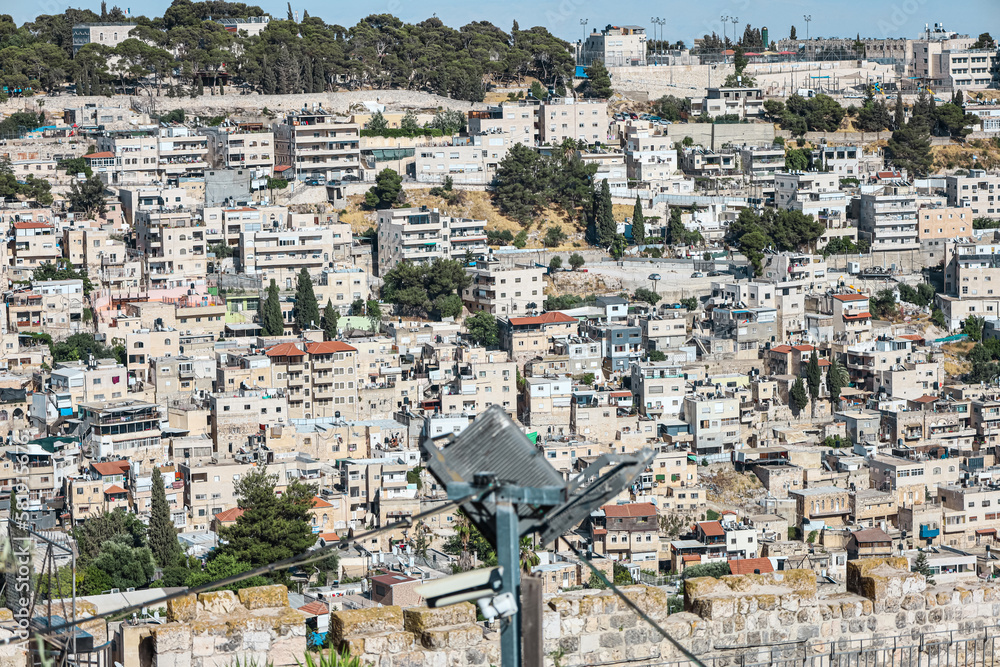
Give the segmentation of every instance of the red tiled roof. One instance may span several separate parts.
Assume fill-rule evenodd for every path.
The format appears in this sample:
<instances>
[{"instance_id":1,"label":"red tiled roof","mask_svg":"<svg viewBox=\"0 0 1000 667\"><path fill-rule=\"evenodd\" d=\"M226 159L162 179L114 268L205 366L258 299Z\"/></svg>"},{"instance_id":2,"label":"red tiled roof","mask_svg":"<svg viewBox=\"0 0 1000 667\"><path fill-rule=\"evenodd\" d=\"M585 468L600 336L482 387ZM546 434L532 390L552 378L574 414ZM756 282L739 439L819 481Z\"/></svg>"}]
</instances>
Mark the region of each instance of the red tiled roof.
<instances>
[{"instance_id":1,"label":"red tiled roof","mask_svg":"<svg viewBox=\"0 0 1000 667\"><path fill-rule=\"evenodd\" d=\"M818 365L822 367L825 366L830 366L831 364L830 360L824 359L819 359L818 361Z\"/></svg>"},{"instance_id":2,"label":"red tiled roof","mask_svg":"<svg viewBox=\"0 0 1000 667\"><path fill-rule=\"evenodd\" d=\"M104 490L104 495L113 495L127 493L125 489L117 485L113 485Z\"/></svg>"},{"instance_id":3,"label":"red tiled roof","mask_svg":"<svg viewBox=\"0 0 1000 667\"><path fill-rule=\"evenodd\" d=\"M596 535L606 535L608 530L600 528L595 528L592 532Z\"/></svg>"},{"instance_id":4,"label":"red tiled roof","mask_svg":"<svg viewBox=\"0 0 1000 667\"><path fill-rule=\"evenodd\" d=\"M266 352L267 356L271 357L296 356L305 356L305 352L299 348L293 343L283 343L270 348Z\"/></svg>"},{"instance_id":5,"label":"red tiled roof","mask_svg":"<svg viewBox=\"0 0 1000 667\"><path fill-rule=\"evenodd\" d=\"M996 534L996 529L991 528L989 529L978 529L975 531L977 535L983 535Z\"/></svg>"},{"instance_id":6,"label":"red tiled roof","mask_svg":"<svg viewBox=\"0 0 1000 667\"><path fill-rule=\"evenodd\" d=\"M222 523L226 523L235 522L246 511L241 508L233 508L231 509L225 510L215 515L215 519Z\"/></svg>"},{"instance_id":7,"label":"red tiled roof","mask_svg":"<svg viewBox=\"0 0 1000 667\"><path fill-rule=\"evenodd\" d=\"M321 539L328 543L338 541L340 540L339 536L334 532L329 532L325 533L321 533L318 535L318 539Z\"/></svg>"},{"instance_id":8,"label":"red tiled roof","mask_svg":"<svg viewBox=\"0 0 1000 667\"><path fill-rule=\"evenodd\" d=\"M688 554L682 556L682 562L701 562L701 554Z\"/></svg>"},{"instance_id":9,"label":"red tiled roof","mask_svg":"<svg viewBox=\"0 0 1000 667\"><path fill-rule=\"evenodd\" d=\"M756 569L761 574L773 572L773 566L769 558L749 558L745 559L736 559L728 561L731 574L737 575L748 574L754 574Z\"/></svg>"},{"instance_id":10,"label":"red tiled roof","mask_svg":"<svg viewBox=\"0 0 1000 667\"><path fill-rule=\"evenodd\" d=\"M833 295L833 298L839 301L844 302L863 300L868 300L867 296L860 294L839 294L837 295Z\"/></svg>"},{"instance_id":11,"label":"red tiled roof","mask_svg":"<svg viewBox=\"0 0 1000 667\"><path fill-rule=\"evenodd\" d=\"M356 352L357 349L344 342L338 341L327 341L323 342L310 343L306 345L306 351L310 354L328 354L338 352Z\"/></svg>"},{"instance_id":12,"label":"red tiled roof","mask_svg":"<svg viewBox=\"0 0 1000 667\"><path fill-rule=\"evenodd\" d=\"M312 616L319 616L329 614L329 609L325 603L318 601L314 601L298 608L298 610L303 612Z\"/></svg>"},{"instance_id":13,"label":"red tiled roof","mask_svg":"<svg viewBox=\"0 0 1000 667\"><path fill-rule=\"evenodd\" d=\"M725 532L719 521L708 521L704 522L700 522L697 524L705 535L711 537L724 536Z\"/></svg>"},{"instance_id":14,"label":"red tiled roof","mask_svg":"<svg viewBox=\"0 0 1000 667\"><path fill-rule=\"evenodd\" d=\"M282 172L287 170L291 168L291 165L276 165L274 168L274 172Z\"/></svg>"},{"instance_id":15,"label":"red tiled roof","mask_svg":"<svg viewBox=\"0 0 1000 667\"><path fill-rule=\"evenodd\" d=\"M128 461L120 460L119 461L101 462L97 462L91 463L91 467L99 474L103 476L122 474L126 473L130 468L130 464Z\"/></svg>"},{"instance_id":16,"label":"red tiled roof","mask_svg":"<svg viewBox=\"0 0 1000 667\"><path fill-rule=\"evenodd\" d=\"M610 393L610 397L631 397L633 394L629 391L614 391Z\"/></svg>"},{"instance_id":17,"label":"red tiled roof","mask_svg":"<svg viewBox=\"0 0 1000 667\"><path fill-rule=\"evenodd\" d=\"M90 159L113 158L114 156L114 152L104 151L83 155L84 159Z\"/></svg>"},{"instance_id":18,"label":"red tiled roof","mask_svg":"<svg viewBox=\"0 0 1000 667\"><path fill-rule=\"evenodd\" d=\"M782 354L786 354L792 351L792 347L788 345L779 345L772 348L771 349L772 352L776 352Z\"/></svg>"},{"instance_id":19,"label":"red tiled roof","mask_svg":"<svg viewBox=\"0 0 1000 667\"><path fill-rule=\"evenodd\" d=\"M17 222L13 225L15 229L31 229L50 228L53 226L51 224L43 222Z\"/></svg>"},{"instance_id":20,"label":"red tiled roof","mask_svg":"<svg viewBox=\"0 0 1000 667\"><path fill-rule=\"evenodd\" d=\"M937 401L938 397L930 395L925 395L918 398L911 400L918 403L929 403Z\"/></svg>"},{"instance_id":21,"label":"red tiled roof","mask_svg":"<svg viewBox=\"0 0 1000 667\"><path fill-rule=\"evenodd\" d=\"M802 352L806 352L813 351L815 347L805 344L800 345L791 346L796 350Z\"/></svg>"},{"instance_id":22,"label":"red tiled roof","mask_svg":"<svg viewBox=\"0 0 1000 667\"><path fill-rule=\"evenodd\" d=\"M632 503L621 505L606 505L602 507L606 517L620 518L648 516L656 514L656 509L653 503Z\"/></svg>"},{"instance_id":23,"label":"red tiled roof","mask_svg":"<svg viewBox=\"0 0 1000 667\"><path fill-rule=\"evenodd\" d=\"M543 313L542 315L530 317L513 317L509 319L511 325L535 325L553 323L572 323L578 321L574 318L557 311Z\"/></svg>"},{"instance_id":24,"label":"red tiled roof","mask_svg":"<svg viewBox=\"0 0 1000 667\"><path fill-rule=\"evenodd\" d=\"M901 171L880 171L875 175L880 179L884 179L901 178Z\"/></svg>"},{"instance_id":25,"label":"red tiled roof","mask_svg":"<svg viewBox=\"0 0 1000 667\"><path fill-rule=\"evenodd\" d=\"M332 504L328 502L317 496L313 496L312 507L315 508L319 508L332 507Z\"/></svg>"},{"instance_id":26,"label":"red tiled roof","mask_svg":"<svg viewBox=\"0 0 1000 667\"><path fill-rule=\"evenodd\" d=\"M853 315L844 315L842 319L849 320L857 320L871 318L870 312L863 312Z\"/></svg>"},{"instance_id":27,"label":"red tiled roof","mask_svg":"<svg viewBox=\"0 0 1000 667\"><path fill-rule=\"evenodd\" d=\"M908 334L904 335L897 336L899 338L912 341L924 341L924 336L917 334Z\"/></svg>"}]
</instances>

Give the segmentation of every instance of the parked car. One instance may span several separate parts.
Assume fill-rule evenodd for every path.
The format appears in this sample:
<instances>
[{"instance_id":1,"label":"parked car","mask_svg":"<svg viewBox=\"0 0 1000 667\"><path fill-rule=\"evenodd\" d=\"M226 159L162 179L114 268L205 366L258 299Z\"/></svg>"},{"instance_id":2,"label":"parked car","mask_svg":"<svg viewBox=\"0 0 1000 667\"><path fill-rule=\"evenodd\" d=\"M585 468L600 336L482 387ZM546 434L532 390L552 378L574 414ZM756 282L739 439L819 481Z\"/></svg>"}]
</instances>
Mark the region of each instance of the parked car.
<instances>
[{"instance_id":1,"label":"parked car","mask_svg":"<svg viewBox=\"0 0 1000 667\"><path fill-rule=\"evenodd\" d=\"M705 277L705 273L697 271L691 274L691 278L701 278Z\"/></svg>"},{"instance_id":2,"label":"parked car","mask_svg":"<svg viewBox=\"0 0 1000 667\"><path fill-rule=\"evenodd\" d=\"M325 180L317 179L310 179L305 181L305 184L309 186L316 186L325 185Z\"/></svg>"},{"instance_id":3,"label":"parked car","mask_svg":"<svg viewBox=\"0 0 1000 667\"><path fill-rule=\"evenodd\" d=\"M712 271L708 273L708 277L716 277L720 276L725 275L725 272L721 271Z\"/></svg>"}]
</instances>

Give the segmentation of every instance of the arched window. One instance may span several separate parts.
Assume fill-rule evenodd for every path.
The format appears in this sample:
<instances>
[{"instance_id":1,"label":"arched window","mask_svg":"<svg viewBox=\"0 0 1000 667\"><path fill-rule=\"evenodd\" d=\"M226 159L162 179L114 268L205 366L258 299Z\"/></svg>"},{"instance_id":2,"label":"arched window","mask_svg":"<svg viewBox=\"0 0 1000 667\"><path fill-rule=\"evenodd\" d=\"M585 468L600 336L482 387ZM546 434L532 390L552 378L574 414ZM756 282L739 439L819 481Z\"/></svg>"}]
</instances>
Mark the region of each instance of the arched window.
<instances>
[{"instance_id":1,"label":"arched window","mask_svg":"<svg viewBox=\"0 0 1000 667\"><path fill-rule=\"evenodd\" d=\"M934 467L932 473L934 475L940 475L942 471L943 470L939 467Z\"/></svg>"},{"instance_id":2,"label":"arched window","mask_svg":"<svg viewBox=\"0 0 1000 667\"><path fill-rule=\"evenodd\" d=\"M140 349L144 348L144 343L141 341L137 341L134 345L134 346L136 349Z\"/></svg>"}]
</instances>

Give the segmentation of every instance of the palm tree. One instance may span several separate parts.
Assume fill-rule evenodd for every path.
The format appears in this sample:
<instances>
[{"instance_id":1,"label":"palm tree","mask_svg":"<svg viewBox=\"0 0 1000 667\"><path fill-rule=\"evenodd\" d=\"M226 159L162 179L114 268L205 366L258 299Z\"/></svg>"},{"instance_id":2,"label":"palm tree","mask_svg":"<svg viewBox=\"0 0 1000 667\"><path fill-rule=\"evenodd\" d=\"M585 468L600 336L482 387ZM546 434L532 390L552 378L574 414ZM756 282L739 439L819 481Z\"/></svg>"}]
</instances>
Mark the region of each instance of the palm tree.
<instances>
[{"instance_id":1,"label":"palm tree","mask_svg":"<svg viewBox=\"0 0 1000 667\"><path fill-rule=\"evenodd\" d=\"M534 545L531 538L526 536L521 538L520 543L520 566L523 574L530 574L532 568L540 564L540 558L534 550Z\"/></svg>"},{"instance_id":2,"label":"palm tree","mask_svg":"<svg viewBox=\"0 0 1000 667\"><path fill-rule=\"evenodd\" d=\"M472 555L469 548L473 527L469 518L463 511L457 510L458 520L455 529L461 540L461 552L458 564L460 571L465 572L472 569Z\"/></svg>"}]
</instances>

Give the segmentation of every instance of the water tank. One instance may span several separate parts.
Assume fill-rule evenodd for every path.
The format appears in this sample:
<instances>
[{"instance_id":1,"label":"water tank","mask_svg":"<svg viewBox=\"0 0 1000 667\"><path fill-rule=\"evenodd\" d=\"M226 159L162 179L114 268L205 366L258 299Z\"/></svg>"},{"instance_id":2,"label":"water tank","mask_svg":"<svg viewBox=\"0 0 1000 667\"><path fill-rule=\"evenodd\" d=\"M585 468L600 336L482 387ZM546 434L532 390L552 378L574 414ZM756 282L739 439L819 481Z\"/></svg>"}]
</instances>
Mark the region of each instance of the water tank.
<instances>
[{"instance_id":1,"label":"water tank","mask_svg":"<svg viewBox=\"0 0 1000 667\"><path fill-rule=\"evenodd\" d=\"M768 50L770 42L768 35L768 29L766 26L761 28L761 35L763 47L762 50Z\"/></svg>"}]
</instances>

